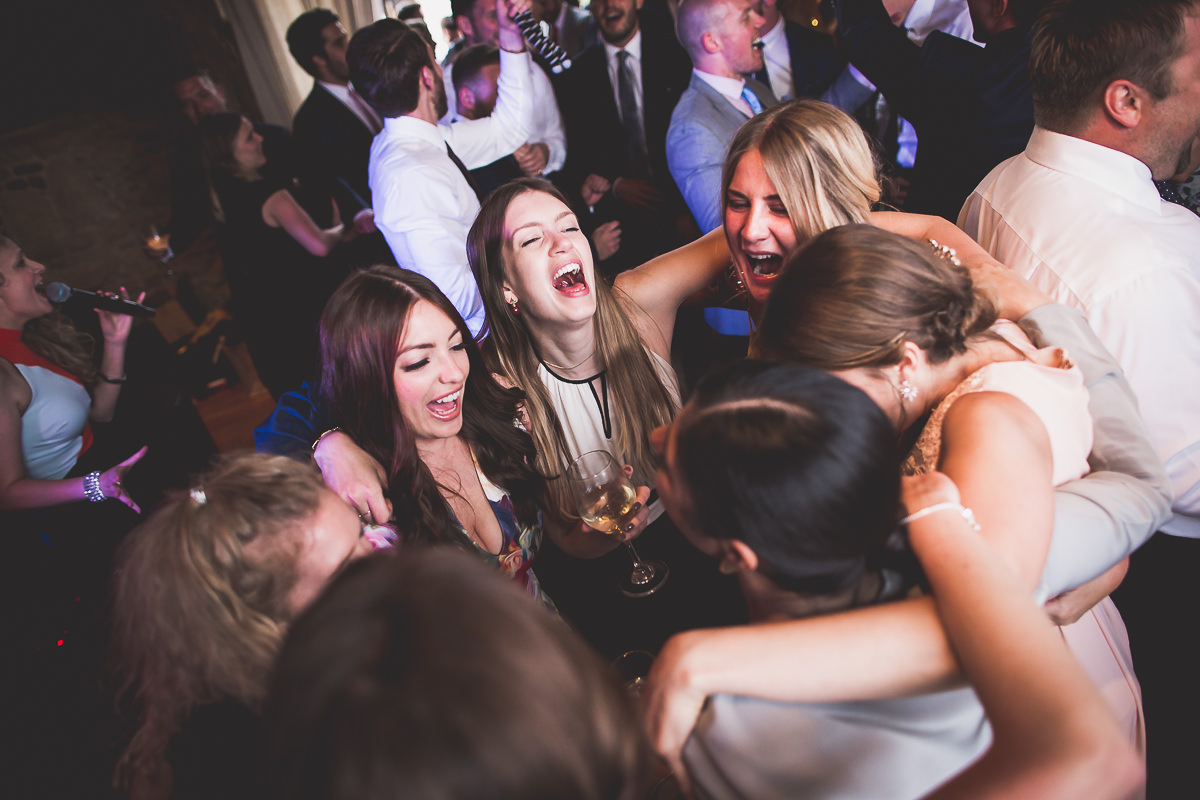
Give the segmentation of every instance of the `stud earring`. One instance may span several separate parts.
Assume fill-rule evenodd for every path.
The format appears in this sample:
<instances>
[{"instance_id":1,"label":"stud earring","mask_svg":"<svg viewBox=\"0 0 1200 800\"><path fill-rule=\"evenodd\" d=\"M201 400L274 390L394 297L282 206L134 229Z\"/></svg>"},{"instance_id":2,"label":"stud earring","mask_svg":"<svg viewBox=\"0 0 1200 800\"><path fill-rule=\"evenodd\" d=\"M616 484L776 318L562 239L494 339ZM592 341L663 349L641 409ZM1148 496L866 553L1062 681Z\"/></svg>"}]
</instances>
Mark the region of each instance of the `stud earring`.
<instances>
[{"instance_id":1,"label":"stud earring","mask_svg":"<svg viewBox=\"0 0 1200 800\"><path fill-rule=\"evenodd\" d=\"M903 379L898 388L899 393L903 400L907 402L913 402L918 397L918 391L908 379Z\"/></svg>"},{"instance_id":2,"label":"stud earring","mask_svg":"<svg viewBox=\"0 0 1200 800\"><path fill-rule=\"evenodd\" d=\"M510 307L511 310L514 315L519 315L520 311L519 312L518 301L514 298L507 298L506 301Z\"/></svg>"}]
</instances>

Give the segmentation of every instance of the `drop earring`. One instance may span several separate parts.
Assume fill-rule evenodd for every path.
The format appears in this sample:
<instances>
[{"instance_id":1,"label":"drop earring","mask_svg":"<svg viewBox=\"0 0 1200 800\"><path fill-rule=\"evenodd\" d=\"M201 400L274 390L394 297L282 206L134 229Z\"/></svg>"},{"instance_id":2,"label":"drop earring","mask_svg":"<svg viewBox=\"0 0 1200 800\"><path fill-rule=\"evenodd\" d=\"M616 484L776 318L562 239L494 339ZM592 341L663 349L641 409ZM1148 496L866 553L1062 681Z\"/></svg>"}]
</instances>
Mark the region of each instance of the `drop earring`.
<instances>
[{"instance_id":1,"label":"drop earring","mask_svg":"<svg viewBox=\"0 0 1200 800\"><path fill-rule=\"evenodd\" d=\"M518 301L514 298L507 298L506 301L510 307L511 310L514 315L519 315L520 313L518 305Z\"/></svg>"}]
</instances>

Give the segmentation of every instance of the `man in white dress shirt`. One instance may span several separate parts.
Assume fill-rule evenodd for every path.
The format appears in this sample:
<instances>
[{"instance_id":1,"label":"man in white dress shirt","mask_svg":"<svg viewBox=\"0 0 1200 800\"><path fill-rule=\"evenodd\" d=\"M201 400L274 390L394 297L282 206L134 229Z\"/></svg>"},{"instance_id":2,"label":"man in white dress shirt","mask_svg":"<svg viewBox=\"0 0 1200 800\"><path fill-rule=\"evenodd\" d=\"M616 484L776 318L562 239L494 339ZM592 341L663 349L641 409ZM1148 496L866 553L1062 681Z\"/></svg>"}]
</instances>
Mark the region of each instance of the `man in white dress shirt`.
<instances>
[{"instance_id":1,"label":"man in white dress shirt","mask_svg":"<svg viewBox=\"0 0 1200 800\"><path fill-rule=\"evenodd\" d=\"M564 124L550 80L541 68L531 70L532 112L528 141L522 143L512 154L526 176L550 175L562 169L567 157L567 145ZM498 46L497 12L493 0L453 0L451 7L463 36L442 62L448 109L442 121L451 122L455 115L458 95L452 80L452 66L457 57L465 48L481 44Z\"/></svg>"},{"instance_id":2,"label":"man in white dress shirt","mask_svg":"<svg viewBox=\"0 0 1200 800\"><path fill-rule=\"evenodd\" d=\"M1079 308L1126 373L1175 491L1174 517L1133 560L1128 603L1116 598L1126 617L1146 699L1151 785L1171 796L1183 789L1164 773L1173 746L1184 760L1200 741L1195 732L1197 660L1179 654L1195 651L1196 571L1200 569L1200 219L1185 208L1161 200L1151 180L1169 178L1188 165L1200 131L1200 5L1194 0L1068 0L1045 13L1036 25L1030 67L1037 126L1025 152L999 165L969 197L958 223L993 255L1061 302ZM1137 605L1150 605L1148 625L1141 628ZM1181 611L1185 615L1174 625L1161 615Z\"/></svg>"},{"instance_id":3,"label":"man in white dress shirt","mask_svg":"<svg viewBox=\"0 0 1200 800\"><path fill-rule=\"evenodd\" d=\"M384 121L383 130L375 137L370 150L369 181L374 203L376 225L383 233L399 265L427 276L444 292L463 317L474 336L484 328L484 308L466 257L466 236L480 208L480 200L465 170L485 165L513 151L526 140L530 125L530 59L519 30L508 15L528 9L530 0L497 0L501 66L495 110L489 118L461 121L453 125L438 123L447 110L442 71L428 43L413 29L398 20L383 19L357 32L351 41L347 56L354 85Z\"/></svg>"}]
</instances>

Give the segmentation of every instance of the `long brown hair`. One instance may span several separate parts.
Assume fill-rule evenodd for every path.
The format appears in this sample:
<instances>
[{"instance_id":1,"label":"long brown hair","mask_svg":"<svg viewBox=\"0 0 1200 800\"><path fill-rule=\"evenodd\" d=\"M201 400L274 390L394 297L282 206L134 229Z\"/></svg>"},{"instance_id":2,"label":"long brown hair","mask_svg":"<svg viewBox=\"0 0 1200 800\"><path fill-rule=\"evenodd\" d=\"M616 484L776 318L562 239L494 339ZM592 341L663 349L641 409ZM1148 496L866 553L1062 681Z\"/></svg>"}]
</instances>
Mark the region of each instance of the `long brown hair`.
<instances>
[{"instance_id":1,"label":"long brown hair","mask_svg":"<svg viewBox=\"0 0 1200 800\"><path fill-rule=\"evenodd\" d=\"M424 299L452 320L461 333L470 366L464 389L462 438L470 444L478 464L490 481L510 494L518 520L534 525L543 493L543 480L526 461L532 461L534 450L530 436L513 425L517 405L524 398L520 391L501 387L485 367L478 348L457 310L432 282L417 273L388 266L376 266L352 275L331 295L320 320L320 394L334 425L339 426L386 468L395 517L408 539L466 544L430 471L419 457L412 433L401 412L393 378L397 349L413 306Z\"/></svg>"},{"instance_id":2,"label":"long brown hair","mask_svg":"<svg viewBox=\"0 0 1200 800\"><path fill-rule=\"evenodd\" d=\"M969 270L935 254L929 244L918 243L870 225L848 225L823 232L790 258L768 299L759 332L759 345L764 356L828 370L887 367L901 362L906 340L921 346L932 365L966 352L969 340L985 334L998 316L989 299L975 291Z\"/></svg>"},{"instance_id":3,"label":"long brown hair","mask_svg":"<svg viewBox=\"0 0 1200 800\"><path fill-rule=\"evenodd\" d=\"M21 339L31 350L75 376L88 388L94 387L98 380L99 369L94 359L95 341L91 335L78 331L69 317L56 309L50 313L26 323L22 330ZM0 228L0 249L9 248L18 249L18 245ZM5 279L0 274L0 286Z\"/></svg>"},{"instance_id":4,"label":"long brown hair","mask_svg":"<svg viewBox=\"0 0 1200 800\"><path fill-rule=\"evenodd\" d=\"M302 541L296 531L311 523L324 492L320 476L312 466L283 457L249 453L223 461L197 482L195 492L178 494L126 538L118 554L115 573L112 649L118 683L140 714L137 729L117 768L116 781L123 784L140 771L160 763L167 744L195 708L232 699L258 712L288 616L287 598L296 580L294 563Z\"/></svg>"},{"instance_id":5,"label":"long brown hair","mask_svg":"<svg viewBox=\"0 0 1200 800\"><path fill-rule=\"evenodd\" d=\"M219 222L225 222L224 210L219 195L234 181L238 180L238 166L234 152L236 138L246 117L240 113L227 111L210 115L202 119L198 125L201 159L205 172L213 218Z\"/></svg>"},{"instance_id":6,"label":"long brown hair","mask_svg":"<svg viewBox=\"0 0 1200 800\"><path fill-rule=\"evenodd\" d=\"M490 342L501 372L526 393L538 470L545 476L554 511L568 519L577 518L566 481L559 479L576 454L571 452L549 394L538 375L539 358L526 326L510 311L503 298L506 265L503 258L504 226L508 207L516 197L529 192L543 192L570 206L554 186L540 179L519 179L500 187L487 198L467 237L467 254L478 283L487 314ZM678 405L656 370L621 302L633 302L600 280L595 281L597 304L594 325L597 353L607 373L613 434L618 455L634 468L635 482L652 485L658 461L649 442L649 432L671 421Z\"/></svg>"},{"instance_id":7,"label":"long brown hair","mask_svg":"<svg viewBox=\"0 0 1200 800\"><path fill-rule=\"evenodd\" d=\"M739 163L746 153L756 150L760 153L765 171L786 208L799 244L837 225L869 222L871 209L881 195L871 150L861 128L849 115L833 106L816 100L794 100L774 107L754 117L739 128L730 146L722 174L722 208L727 201L728 189Z\"/></svg>"}]
</instances>

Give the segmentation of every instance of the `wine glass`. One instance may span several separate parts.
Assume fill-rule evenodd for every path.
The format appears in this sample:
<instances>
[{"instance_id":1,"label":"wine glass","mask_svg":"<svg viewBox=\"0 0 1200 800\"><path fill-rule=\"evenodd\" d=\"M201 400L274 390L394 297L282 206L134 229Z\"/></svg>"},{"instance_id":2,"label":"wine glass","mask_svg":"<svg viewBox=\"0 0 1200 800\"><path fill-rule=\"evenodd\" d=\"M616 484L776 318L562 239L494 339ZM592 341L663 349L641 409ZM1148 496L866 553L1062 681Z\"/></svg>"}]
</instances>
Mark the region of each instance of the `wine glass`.
<instances>
[{"instance_id":1,"label":"wine glass","mask_svg":"<svg viewBox=\"0 0 1200 800\"><path fill-rule=\"evenodd\" d=\"M170 245L170 233L160 233L155 226L150 226L142 232L142 244L144 252L149 256L158 260L166 266L174 257L174 253ZM167 271L168 278L173 276L173 270L168 266Z\"/></svg>"},{"instance_id":2,"label":"wine glass","mask_svg":"<svg viewBox=\"0 0 1200 800\"><path fill-rule=\"evenodd\" d=\"M610 666L616 677L634 699L640 697L643 688L648 674L655 658L654 654L644 650L631 650L622 654L614 660Z\"/></svg>"},{"instance_id":3,"label":"wine glass","mask_svg":"<svg viewBox=\"0 0 1200 800\"><path fill-rule=\"evenodd\" d=\"M583 453L568 468L567 477L578 511L584 522L594 529L618 536L632 515L631 510L636 500L636 490L622 468L607 451L600 450ZM649 596L661 588L668 578L669 570L666 564L660 561L643 562L630 542L624 542L633 562L632 572L618 582L621 592L627 596L636 598Z\"/></svg>"}]
</instances>

